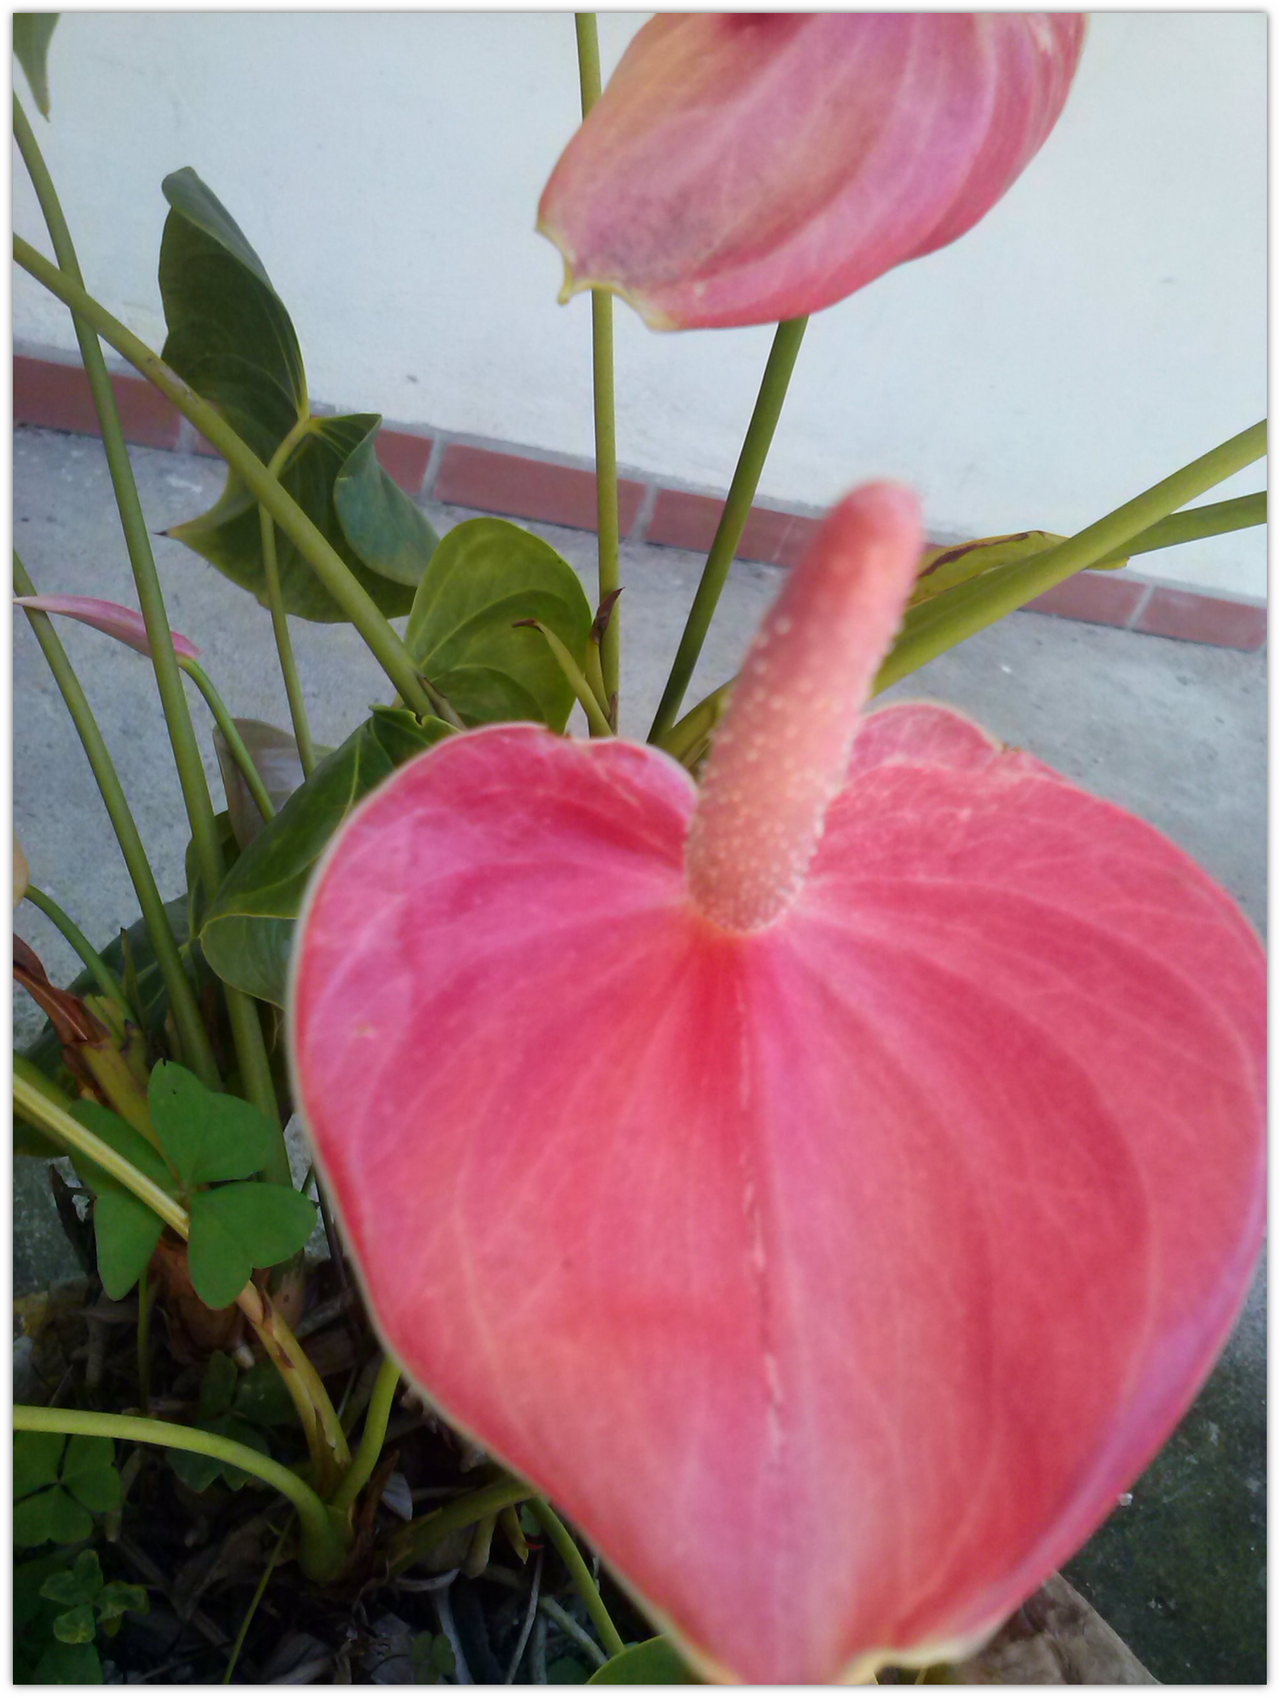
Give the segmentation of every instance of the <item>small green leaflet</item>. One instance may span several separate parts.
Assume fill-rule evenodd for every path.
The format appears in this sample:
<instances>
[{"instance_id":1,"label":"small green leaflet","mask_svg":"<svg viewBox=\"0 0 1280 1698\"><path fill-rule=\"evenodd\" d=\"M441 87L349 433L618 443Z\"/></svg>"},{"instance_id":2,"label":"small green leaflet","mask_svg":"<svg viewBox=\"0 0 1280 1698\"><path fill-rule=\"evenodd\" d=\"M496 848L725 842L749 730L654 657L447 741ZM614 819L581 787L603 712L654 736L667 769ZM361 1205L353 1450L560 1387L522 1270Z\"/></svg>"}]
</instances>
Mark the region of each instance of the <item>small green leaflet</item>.
<instances>
[{"instance_id":1,"label":"small green leaflet","mask_svg":"<svg viewBox=\"0 0 1280 1698\"><path fill-rule=\"evenodd\" d=\"M13 48L25 75L38 110L47 119L50 113L50 97L47 70L47 57L50 41L60 14L48 12L44 13L15 13L13 17Z\"/></svg>"},{"instance_id":2,"label":"small green leaflet","mask_svg":"<svg viewBox=\"0 0 1280 1698\"><path fill-rule=\"evenodd\" d=\"M195 1193L190 1200L191 1234L187 1253L192 1284L203 1302L215 1311L232 1303L249 1280L254 1268L270 1268L304 1247L317 1219L315 1205L291 1187L261 1182L227 1184L214 1190Z\"/></svg>"},{"instance_id":3,"label":"small green leaflet","mask_svg":"<svg viewBox=\"0 0 1280 1698\"><path fill-rule=\"evenodd\" d=\"M154 1068L149 1083L148 1098L153 1124L171 1167L183 1189L189 1191L200 1185L247 1178L267 1165L274 1143L274 1131L264 1112L239 1097L210 1091L189 1070L173 1062L161 1062Z\"/></svg>"},{"instance_id":4,"label":"small green leaflet","mask_svg":"<svg viewBox=\"0 0 1280 1698\"><path fill-rule=\"evenodd\" d=\"M117 1508L122 1498L121 1482L114 1464L114 1445L110 1439L89 1436L17 1432L13 1442L13 1543L23 1547L49 1542L71 1545L91 1536L93 1515Z\"/></svg>"}]
</instances>

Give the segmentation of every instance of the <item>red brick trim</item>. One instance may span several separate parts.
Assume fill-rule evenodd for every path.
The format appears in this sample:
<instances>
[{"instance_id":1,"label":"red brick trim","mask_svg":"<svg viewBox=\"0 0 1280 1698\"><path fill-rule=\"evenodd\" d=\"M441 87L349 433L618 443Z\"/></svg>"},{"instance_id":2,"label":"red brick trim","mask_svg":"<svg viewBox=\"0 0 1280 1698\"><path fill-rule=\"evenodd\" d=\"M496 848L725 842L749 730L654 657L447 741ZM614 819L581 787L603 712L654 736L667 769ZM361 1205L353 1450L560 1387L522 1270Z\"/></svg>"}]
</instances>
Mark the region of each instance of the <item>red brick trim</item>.
<instances>
[{"instance_id":1,"label":"red brick trim","mask_svg":"<svg viewBox=\"0 0 1280 1698\"><path fill-rule=\"evenodd\" d=\"M408 493L419 498L580 529L596 529L595 476L589 466L538 457L507 444L450 439L447 433L384 425L376 443L381 463ZM1256 651L1266 640L1267 612L1264 605L1155 584L1126 570L1121 573L1087 573L1071 579L1029 604L1032 611L1173 638ZM711 545L724 497L665 485L654 479L623 477L619 481L620 530L630 540L704 551ZM98 423L85 376L79 365L27 355L14 356L14 423L98 435ZM138 377L122 373L111 378L127 440L141 446L213 453L164 398ZM758 505L752 508L738 552L740 559L787 567L796 564L819 523L813 515Z\"/></svg>"}]
</instances>

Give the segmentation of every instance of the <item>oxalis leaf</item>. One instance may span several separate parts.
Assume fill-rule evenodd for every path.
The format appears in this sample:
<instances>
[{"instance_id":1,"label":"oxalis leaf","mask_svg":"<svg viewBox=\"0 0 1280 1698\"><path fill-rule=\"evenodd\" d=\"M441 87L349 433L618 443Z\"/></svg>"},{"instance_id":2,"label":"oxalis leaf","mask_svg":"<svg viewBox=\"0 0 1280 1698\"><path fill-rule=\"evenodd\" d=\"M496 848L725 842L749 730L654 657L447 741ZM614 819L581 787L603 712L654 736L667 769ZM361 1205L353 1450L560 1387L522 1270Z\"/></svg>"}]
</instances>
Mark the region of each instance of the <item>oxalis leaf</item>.
<instances>
[{"instance_id":1,"label":"oxalis leaf","mask_svg":"<svg viewBox=\"0 0 1280 1698\"><path fill-rule=\"evenodd\" d=\"M210 1091L195 1075L176 1063L161 1062L153 1069L149 1084L148 1101L155 1130L173 1170L185 1189L220 1181L246 1178L261 1169L270 1157L275 1135L268 1118L252 1104L234 1095Z\"/></svg>"},{"instance_id":2,"label":"oxalis leaf","mask_svg":"<svg viewBox=\"0 0 1280 1698\"><path fill-rule=\"evenodd\" d=\"M198 1192L190 1200L189 1270L196 1293L210 1309L221 1309L233 1302L250 1278L254 1268L272 1268L304 1246L315 1224L316 1206L289 1186L252 1181L225 1185L213 1190Z\"/></svg>"},{"instance_id":3,"label":"oxalis leaf","mask_svg":"<svg viewBox=\"0 0 1280 1698\"><path fill-rule=\"evenodd\" d=\"M99 1275L108 1296L118 1301L129 1292L147 1266L163 1229L159 1217L143 1202L106 1171L78 1152L71 1157L79 1178L95 1193L94 1219ZM71 1110L76 1119L171 1195L175 1193L172 1176L161 1155L139 1132L103 1105L80 1101Z\"/></svg>"},{"instance_id":4,"label":"oxalis leaf","mask_svg":"<svg viewBox=\"0 0 1280 1698\"><path fill-rule=\"evenodd\" d=\"M312 871L335 830L357 804L399 763L448 734L451 728L438 719L419 724L407 710L379 710L323 762L246 849L228 875L207 915L199 938L210 965L227 982L255 996L283 1006L294 923Z\"/></svg>"},{"instance_id":5,"label":"oxalis leaf","mask_svg":"<svg viewBox=\"0 0 1280 1698\"><path fill-rule=\"evenodd\" d=\"M282 484L310 517L386 615L405 614L437 539L430 525L378 463L374 446L381 415L363 413L334 418L311 417L303 362L294 327L260 259L228 211L189 166L165 178L162 187L171 207L160 249L160 287L169 331L163 357L203 397L215 406L265 463L270 461L290 433L302 430L279 475ZM257 501L235 473L229 473L222 495L207 513L168 532L265 603L266 589ZM346 618L290 541L277 530L276 546L282 596L287 611L312 620L335 621Z\"/></svg>"},{"instance_id":6,"label":"oxalis leaf","mask_svg":"<svg viewBox=\"0 0 1280 1698\"><path fill-rule=\"evenodd\" d=\"M406 643L423 672L468 725L530 719L562 731L574 702L572 690L538 632L513 627L521 620L537 620L555 632L581 668L585 664L593 613L576 573L548 543L504 519L482 518L460 523L443 538L417 591L406 633Z\"/></svg>"}]
</instances>

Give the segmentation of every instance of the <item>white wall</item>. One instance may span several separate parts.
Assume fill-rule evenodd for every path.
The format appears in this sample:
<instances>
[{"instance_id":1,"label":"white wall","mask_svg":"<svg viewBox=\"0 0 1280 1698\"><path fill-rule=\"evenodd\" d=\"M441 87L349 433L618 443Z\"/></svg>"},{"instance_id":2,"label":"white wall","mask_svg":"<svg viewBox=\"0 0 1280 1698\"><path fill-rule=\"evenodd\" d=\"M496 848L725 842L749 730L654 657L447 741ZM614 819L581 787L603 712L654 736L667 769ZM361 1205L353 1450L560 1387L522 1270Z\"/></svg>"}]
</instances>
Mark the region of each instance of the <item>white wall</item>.
<instances>
[{"instance_id":1,"label":"white wall","mask_svg":"<svg viewBox=\"0 0 1280 1698\"><path fill-rule=\"evenodd\" d=\"M192 164L241 222L295 318L316 397L337 405L577 455L592 452L587 299L558 308L559 256L532 229L538 192L578 118L573 32L569 14L151 13L64 14L50 50L53 122L40 127L92 288L156 347L164 335L155 276L166 171ZM761 488L766 500L824 503L867 474L894 474L920 487L935 535L976 535L1030 526L1073 530L1264 414L1266 22L1264 13L1097 14L1065 115L1040 156L987 220L953 247L897 271L813 320ZM620 458L635 467L701 485L726 486L768 345L768 329L653 335L622 305L616 310ZM1262 534L1254 530L1142 561L1167 580L1261 596L1266 586ZM67 315L19 274L13 291L17 345L74 347ZM601 19L606 75L642 19L635 13ZM14 197L18 230L44 245L37 209L19 162ZM1261 487L1257 465L1219 493Z\"/></svg>"}]
</instances>

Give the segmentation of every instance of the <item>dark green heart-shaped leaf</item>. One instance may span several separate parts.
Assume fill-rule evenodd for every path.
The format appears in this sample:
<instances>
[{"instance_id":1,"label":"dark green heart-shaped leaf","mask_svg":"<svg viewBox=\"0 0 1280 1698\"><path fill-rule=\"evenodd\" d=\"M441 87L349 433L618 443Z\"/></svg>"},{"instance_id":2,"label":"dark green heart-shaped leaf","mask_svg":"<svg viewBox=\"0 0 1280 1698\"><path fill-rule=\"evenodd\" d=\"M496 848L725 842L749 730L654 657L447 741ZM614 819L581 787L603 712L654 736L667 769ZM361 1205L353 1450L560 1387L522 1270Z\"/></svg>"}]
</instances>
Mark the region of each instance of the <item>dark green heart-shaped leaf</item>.
<instances>
[{"instance_id":1,"label":"dark green heart-shaped leaf","mask_svg":"<svg viewBox=\"0 0 1280 1698\"><path fill-rule=\"evenodd\" d=\"M352 550L367 567L388 579L416 588L440 539L417 506L380 465L375 448L377 429L369 431L350 452L334 484L333 502L342 531Z\"/></svg>"},{"instance_id":2,"label":"dark green heart-shaped leaf","mask_svg":"<svg viewBox=\"0 0 1280 1698\"><path fill-rule=\"evenodd\" d=\"M452 733L454 728L443 720L430 716L420 720L409 710L378 705L371 708L371 724L373 732L394 767L399 766Z\"/></svg>"},{"instance_id":3,"label":"dark green heart-shaped leaf","mask_svg":"<svg viewBox=\"0 0 1280 1698\"><path fill-rule=\"evenodd\" d=\"M94 1600L102 1586L103 1576L96 1552L89 1550L80 1552L70 1569L63 1569L50 1576L40 1587L40 1596L45 1600L68 1607Z\"/></svg>"},{"instance_id":4,"label":"dark green heart-shaped leaf","mask_svg":"<svg viewBox=\"0 0 1280 1698\"><path fill-rule=\"evenodd\" d=\"M241 1098L207 1089L196 1076L177 1064L161 1062L152 1071L147 1095L153 1124L164 1151L184 1189L220 1181L246 1178L263 1167L270 1158L275 1136L271 1123L259 1108Z\"/></svg>"},{"instance_id":5,"label":"dark green heart-shaped leaf","mask_svg":"<svg viewBox=\"0 0 1280 1698\"><path fill-rule=\"evenodd\" d=\"M162 358L205 399L213 404L265 462L288 432L309 411L303 361L293 325L262 264L235 221L194 170L188 167L166 176L161 187L171 207L162 238L158 278L168 331Z\"/></svg>"},{"instance_id":6,"label":"dark green heart-shaped leaf","mask_svg":"<svg viewBox=\"0 0 1280 1698\"><path fill-rule=\"evenodd\" d=\"M56 1641L44 1650L31 1676L32 1683L38 1685L83 1685L103 1683L102 1666L94 1644L67 1645Z\"/></svg>"},{"instance_id":7,"label":"dark green heart-shaped leaf","mask_svg":"<svg viewBox=\"0 0 1280 1698\"><path fill-rule=\"evenodd\" d=\"M60 1486L55 1486L14 1504L12 1524L12 1538L16 1545L27 1547L51 1541L60 1544L78 1543L92 1534L92 1518L88 1511Z\"/></svg>"},{"instance_id":8,"label":"dark green heart-shaped leaf","mask_svg":"<svg viewBox=\"0 0 1280 1698\"><path fill-rule=\"evenodd\" d=\"M87 1435L73 1435L68 1443L61 1467L61 1483L85 1508L95 1513L104 1513L119 1506L122 1495L121 1481L114 1463L114 1443L110 1438Z\"/></svg>"},{"instance_id":9,"label":"dark green heart-shaped leaf","mask_svg":"<svg viewBox=\"0 0 1280 1698\"><path fill-rule=\"evenodd\" d=\"M573 691L538 632L515 628L517 621L535 619L556 633L580 668L585 665L593 612L575 572L550 545L520 527L502 519L480 518L456 526L438 545L416 595L405 636L408 647L430 683L444 695L467 724L530 719L562 731L574 702Z\"/></svg>"},{"instance_id":10,"label":"dark green heart-shaped leaf","mask_svg":"<svg viewBox=\"0 0 1280 1698\"><path fill-rule=\"evenodd\" d=\"M22 68L38 110L47 119L50 113L50 100L47 70L47 58L49 43L60 14L50 12L37 14L15 13L13 19L13 48Z\"/></svg>"},{"instance_id":11,"label":"dark green heart-shaped leaf","mask_svg":"<svg viewBox=\"0 0 1280 1698\"><path fill-rule=\"evenodd\" d=\"M348 541L334 506L334 485L352 453L378 431L380 415L360 414L329 418L313 418L279 474L281 483L308 515L386 617L409 613L418 579L405 552L393 550L375 553L375 565L365 564ZM165 533L195 550L229 578L255 595L262 605L268 605L258 506L253 494L234 472L230 472L221 497L206 513ZM282 600L287 613L319 622L337 622L347 617L322 585L309 564L282 531L276 530L276 553Z\"/></svg>"},{"instance_id":12,"label":"dark green heart-shaped leaf","mask_svg":"<svg viewBox=\"0 0 1280 1698\"><path fill-rule=\"evenodd\" d=\"M57 1482L66 1438L62 1433L17 1432L13 1435L12 1460L12 1494L15 1499Z\"/></svg>"},{"instance_id":13,"label":"dark green heart-shaped leaf","mask_svg":"<svg viewBox=\"0 0 1280 1698\"><path fill-rule=\"evenodd\" d=\"M255 765L276 813L303 781L303 773L295 737L289 732L256 719L237 719L232 723ZM215 727L213 739L227 801L227 813L234 838L242 850L258 834L265 822L220 730ZM322 755L330 751L317 749L317 754Z\"/></svg>"},{"instance_id":14,"label":"dark green heart-shaped leaf","mask_svg":"<svg viewBox=\"0 0 1280 1698\"><path fill-rule=\"evenodd\" d=\"M249 994L283 1006L293 928L309 877L338 825L365 795L392 770L392 764L368 721L318 766L308 781L246 849L225 880L205 918L200 938L207 960L222 979Z\"/></svg>"},{"instance_id":15,"label":"dark green heart-shaped leaf","mask_svg":"<svg viewBox=\"0 0 1280 1698\"><path fill-rule=\"evenodd\" d=\"M195 1194L191 1199L188 1257L192 1283L201 1300L212 1309L220 1309L233 1302L248 1281L254 1268L271 1268L304 1246L316 1222L315 1205L290 1187L260 1182L242 1182Z\"/></svg>"},{"instance_id":16,"label":"dark green heart-shaped leaf","mask_svg":"<svg viewBox=\"0 0 1280 1698\"><path fill-rule=\"evenodd\" d=\"M213 1351L202 1377L199 1396L199 1416L202 1421L217 1419L229 1412L235 1395L238 1372L235 1362L224 1351Z\"/></svg>"},{"instance_id":17,"label":"dark green heart-shaped leaf","mask_svg":"<svg viewBox=\"0 0 1280 1698\"><path fill-rule=\"evenodd\" d=\"M104 1626L119 1618L127 1611L138 1614L149 1614L149 1598L143 1586L114 1580L100 1588L94 1599L94 1606L100 1621Z\"/></svg>"},{"instance_id":18,"label":"dark green heart-shaped leaf","mask_svg":"<svg viewBox=\"0 0 1280 1698\"><path fill-rule=\"evenodd\" d=\"M591 1674L588 1684L702 1684L701 1680L691 1671L668 1640L662 1637L656 1637L627 1648Z\"/></svg>"}]
</instances>

